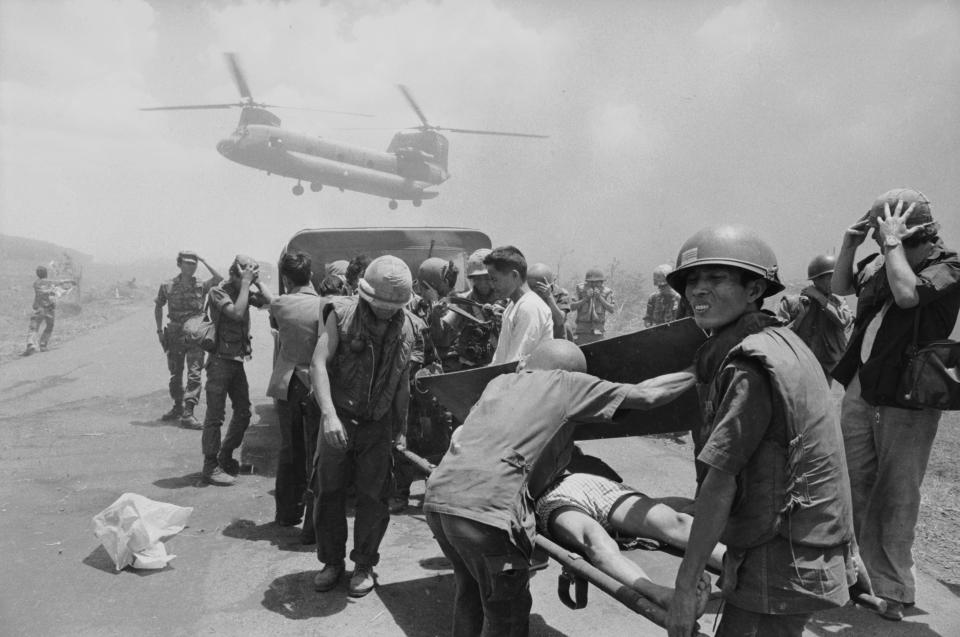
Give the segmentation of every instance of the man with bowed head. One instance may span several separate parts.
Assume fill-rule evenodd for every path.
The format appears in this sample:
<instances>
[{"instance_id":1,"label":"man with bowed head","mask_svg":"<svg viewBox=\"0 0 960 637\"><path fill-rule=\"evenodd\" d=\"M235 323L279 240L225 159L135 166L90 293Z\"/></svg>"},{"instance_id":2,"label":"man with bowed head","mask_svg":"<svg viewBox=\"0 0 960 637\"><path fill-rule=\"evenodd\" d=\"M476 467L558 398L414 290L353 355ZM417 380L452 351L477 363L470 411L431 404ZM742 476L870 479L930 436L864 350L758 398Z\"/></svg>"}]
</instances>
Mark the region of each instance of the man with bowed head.
<instances>
[{"instance_id":1,"label":"man with bowed head","mask_svg":"<svg viewBox=\"0 0 960 637\"><path fill-rule=\"evenodd\" d=\"M718 541L727 544L721 581L725 605L717 636L788 635L799 637L814 611L845 605L853 578L851 502L840 427L820 364L796 334L761 309L764 299L782 290L774 251L753 231L743 227L723 226L701 229L680 248L676 269L667 276L669 284L688 299L698 326L710 335L694 358L705 429L695 433L698 470L698 492L689 543L676 578L676 590L668 612L668 633L673 637L688 637L696 619L698 579Z\"/></svg>"},{"instance_id":2,"label":"man with bowed head","mask_svg":"<svg viewBox=\"0 0 960 637\"><path fill-rule=\"evenodd\" d=\"M853 497L853 511L860 554L877 595L888 600L884 618L900 621L905 606L914 605L916 593L911 550L920 506L920 489L942 412L936 409L915 409L901 403L897 389L908 351L916 340L920 345L949 337L960 309L960 257L941 242L928 198L914 189L895 189L881 195L862 218L845 231L832 283L835 294L857 293L857 313L849 345L832 374L846 389L840 412ZM871 231L880 250L855 264L855 253Z\"/></svg>"},{"instance_id":3,"label":"man with bowed head","mask_svg":"<svg viewBox=\"0 0 960 637\"><path fill-rule=\"evenodd\" d=\"M315 589L323 593L336 587L345 571L347 531L346 490L352 484L356 490L353 549L349 556L356 566L349 581L348 595L355 597L367 595L377 583L373 568L379 562L379 547L388 526L393 446L404 446L409 398L409 369L416 336L412 315L404 311L412 295L412 276L406 264L395 256L385 255L372 260L358 282L358 296L335 296L324 308L323 326L309 367L312 392L321 410L321 435L317 447L314 517L319 559L325 566L314 578Z\"/></svg>"},{"instance_id":4,"label":"man with bowed head","mask_svg":"<svg viewBox=\"0 0 960 637\"><path fill-rule=\"evenodd\" d=\"M666 374L634 385L608 382L587 374L585 356L573 342L548 338L520 363L517 372L493 378L461 427L454 432L448 452L428 480L424 503L427 522L443 552L453 565L456 586L453 636L518 637L527 635L532 601L529 589L530 561L536 529L534 502L565 470L573 452L573 435L578 422L610 422L618 408L649 410L678 398L694 384L691 373ZM702 612L707 586L701 586L693 612ZM653 593L654 585L644 590Z\"/></svg>"}]
</instances>

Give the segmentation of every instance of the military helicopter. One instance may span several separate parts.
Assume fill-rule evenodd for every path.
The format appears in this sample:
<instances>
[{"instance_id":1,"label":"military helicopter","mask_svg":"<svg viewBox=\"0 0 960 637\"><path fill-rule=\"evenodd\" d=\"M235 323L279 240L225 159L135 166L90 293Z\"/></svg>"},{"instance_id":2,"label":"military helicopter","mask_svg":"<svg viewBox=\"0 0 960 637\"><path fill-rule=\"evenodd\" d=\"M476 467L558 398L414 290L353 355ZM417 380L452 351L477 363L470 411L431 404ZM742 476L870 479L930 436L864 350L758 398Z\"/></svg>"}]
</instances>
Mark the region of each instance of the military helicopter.
<instances>
[{"instance_id":1,"label":"military helicopter","mask_svg":"<svg viewBox=\"0 0 960 637\"><path fill-rule=\"evenodd\" d=\"M401 84L398 88L422 124L396 133L385 152L328 140L312 135L281 128L281 120L266 108L292 108L255 102L235 53L224 53L227 63L242 100L232 103L152 107L139 109L145 111L241 108L240 119L234 132L217 144L217 149L224 157L240 164L298 180L291 192L298 196L304 193L303 181L308 181L311 191L319 192L325 185L389 198L389 209L397 209L397 200L409 200L418 208L423 200L437 197L439 193L428 189L449 179L447 167L449 142L440 131L474 134L537 138L548 137L543 135L441 127L430 124L409 90ZM366 114L337 111L321 111L348 115L371 116Z\"/></svg>"}]
</instances>

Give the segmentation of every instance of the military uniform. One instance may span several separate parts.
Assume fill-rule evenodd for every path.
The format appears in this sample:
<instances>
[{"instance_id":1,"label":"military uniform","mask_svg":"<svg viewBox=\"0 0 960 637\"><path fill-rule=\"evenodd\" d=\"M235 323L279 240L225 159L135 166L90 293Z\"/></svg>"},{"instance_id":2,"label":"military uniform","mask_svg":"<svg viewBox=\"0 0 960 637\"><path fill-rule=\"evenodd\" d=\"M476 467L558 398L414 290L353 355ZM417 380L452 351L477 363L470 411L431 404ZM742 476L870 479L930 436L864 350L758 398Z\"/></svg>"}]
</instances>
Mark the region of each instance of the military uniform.
<instances>
[{"instance_id":1,"label":"military uniform","mask_svg":"<svg viewBox=\"0 0 960 637\"><path fill-rule=\"evenodd\" d=\"M57 291L57 284L45 278L38 278L33 285L35 296L33 304L34 312L30 319L27 352L31 352L37 349L46 350L54 326ZM43 333L40 333L40 325L44 325Z\"/></svg>"},{"instance_id":2,"label":"military uniform","mask_svg":"<svg viewBox=\"0 0 960 637\"><path fill-rule=\"evenodd\" d=\"M456 371L488 365L492 359L499 337L499 317L494 312L483 307L483 301L472 291L455 294L455 297L474 301L470 304L456 304L458 309L471 315L483 323L472 321L451 309L441 319L442 336L437 340L444 372Z\"/></svg>"},{"instance_id":3,"label":"military uniform","mask_svg":"<svg viewBox=\"0 0 960 637\"><path fill-rule=\"evenodd\" d=\"M651 294L648 298L646 313L644 317L644 323L646 327L651 327L670 322L679 318L680 295L668 286L664 287Z\"/></svg>"},{"instance_id":4,"label":"military uniform","mask_svg":"<svg viewBox=\"0 0 960 637\"><path fill-rule=\"evenodd\" d=\"M605 286L594 288L597 294L592 297L587 297L586 292L587 286L581 282L576 289L576 307L577 311L576 324L576 339L579 344L587 344L604 338L606 317L608 311L601 302L601 298L608 304L612 306L614 302L613 291Z\"/></svg>"},{"instance_id":5,"label":"military uniform","mask_svg":"<svg viewBox=\"0 0 960 637\"><path fill-rule=\"evenodd\" d=\"M176 406L184 406L186 412L191 413L198 402L201 390L201 375L204 359L204 351L197 346L189 346L185 341L183 331L184 322L188 319L203 314L206 295L217 282L216 276L201 282L195 276L186 281L179 275L160 285L155 302L158 307L167 306L168 323L162 334L165 346L170 377L169 382L169 393ZM186 390L183 385L183 375L185 368L187 373Z\"/></svg>"}]
</instances>

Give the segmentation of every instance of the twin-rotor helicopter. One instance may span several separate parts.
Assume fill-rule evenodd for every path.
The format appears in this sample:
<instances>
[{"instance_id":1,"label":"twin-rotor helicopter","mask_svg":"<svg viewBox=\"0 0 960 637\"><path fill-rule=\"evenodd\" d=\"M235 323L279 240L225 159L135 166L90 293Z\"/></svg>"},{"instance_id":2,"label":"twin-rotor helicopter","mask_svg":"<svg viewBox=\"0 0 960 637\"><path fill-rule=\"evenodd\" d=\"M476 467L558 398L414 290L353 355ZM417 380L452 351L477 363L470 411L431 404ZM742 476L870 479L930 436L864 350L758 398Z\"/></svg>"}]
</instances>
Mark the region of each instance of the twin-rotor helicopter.
<instances>
[{"instance_id":1,"label":"twin-rotor helicopter","mask_svg":"<svg viewBox=\"0 0 960 637\"><path fill-rule=\"evenodd\" d=\"M224 53L227 63L242 100L238 102L228 103L151 107L140 110L200 110L241 108L240 119L233 134L217 143L217 150L226 158L243 165L297 180L291 191L298 196L304 193L302 182L308 182L311 190L318 193L325 185L389 198L389 209L397 209L397 200L409 200L416 208L425 200L437 197L439 193L431 189L449 179L448 164L449 142L441 132L535 138L546 138L546 135L441 127L430 123L407 87L397 86L422 124L395 134L385 152L329 140L313 135L281 128L281 120L267 108L293 108L255 102L235 53ZM371 117L365 114L337 111L322 112Z\"/></svg>"}]
</instances>

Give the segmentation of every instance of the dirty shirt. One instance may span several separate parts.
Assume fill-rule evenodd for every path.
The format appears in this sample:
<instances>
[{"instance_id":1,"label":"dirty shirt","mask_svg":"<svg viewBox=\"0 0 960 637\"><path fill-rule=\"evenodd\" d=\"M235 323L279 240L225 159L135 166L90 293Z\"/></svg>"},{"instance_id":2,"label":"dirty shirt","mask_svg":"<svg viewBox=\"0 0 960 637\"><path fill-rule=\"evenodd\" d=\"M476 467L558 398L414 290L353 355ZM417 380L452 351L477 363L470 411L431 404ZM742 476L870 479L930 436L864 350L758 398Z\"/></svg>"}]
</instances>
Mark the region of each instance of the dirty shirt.
<instances>
[{"instance_id":1,"label":"dirty shirt","mask_svg":"<svg viewBox=\"0 0 960 637\"><path fill-rule=\"evenodd\" d=\"M455 433L449 450L428 480L423 510L465 518L506 531L520 550L529 552L535 532L534 501L566 468L572 452L575 422L609 422L625 397L628 386L610 382L582 373L552 370L548 371L530 371L501 375L491 381L463 424Z\"/></svg>"}]
</instances>

